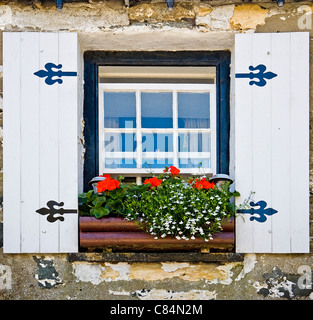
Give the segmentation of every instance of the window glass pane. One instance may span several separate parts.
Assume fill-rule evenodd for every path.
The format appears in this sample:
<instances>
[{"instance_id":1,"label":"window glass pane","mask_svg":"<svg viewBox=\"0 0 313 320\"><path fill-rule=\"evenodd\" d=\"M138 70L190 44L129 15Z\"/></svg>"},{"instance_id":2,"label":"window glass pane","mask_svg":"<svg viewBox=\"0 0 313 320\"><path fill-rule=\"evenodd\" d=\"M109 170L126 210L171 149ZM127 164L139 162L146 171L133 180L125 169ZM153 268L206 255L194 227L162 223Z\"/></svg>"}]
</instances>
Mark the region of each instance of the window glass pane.
<instances>
[{"instance_id":1,"label":"window glass pane","mask_svg":"<svg viewBox=\"0 0 313 320\"><path fill-rule=\"evenodd\" d=\"M136 97L135 92L103 92L104 110L104 128L136 128Z\"/></svg>"},{"instance_id":2,"label":"window glass pane","mask_svg":"<svg viewBox=\"0 0 313 320\"><path fill-rule=\"evenodd\" d=\"M178 92L178 128L210 128L210 93L204 93Z\"/></svg>"},{"instance_id":3,"label":"window glass pane","mask_svg":"<svg viewBox=\"0 0 313 320\"><path fill-rule=\"evenodd\" d=\"M173 150L173 136L172 134L162 133L142 133L142 151L145 152L172 152Z\"/></svg>"},{"instance_id":4,"label":"window glass pane","mask_svg":"<svg viewBox=\"0 0 313 320\"><path fill-rule=\"evenodd\" d=\"M142 128L173 128L172 111L172 92L141 92L141 124Z\"/></svg>"},{"instance_id":5,"label":"window glass pane","mask_svg":"<svg viewBox=\"0 0 313 320\"><path fill-rule=\"evenodd\" d=\"M173 165L173 135L164 133L142 133L142 158L143 168L164 168L165 166L169 166Z\"/></svg>"},{"instance_id":6,"label":"window glass pane","mask_svg":"<svg viewBox=\"0 0 313 320\"><path fill-rule=\"evenodd\" d=\"M124 133L106 132L104 135L104 141L105 163L105 168L136 168L136 154L137 144L136 137L135 133Z\"/></svg>"},{"instance_id":7,"label":"window glass pane","mask_svg":"<svg viewBox=\"0 0 313 320\"><path fill-rule=\"evenodd\" d=\"M179 168L194 168L200 166L204 168L211 168L211 152L210 133L191 133L180 133L178 136Z\"/></svg>"}]
</instances>

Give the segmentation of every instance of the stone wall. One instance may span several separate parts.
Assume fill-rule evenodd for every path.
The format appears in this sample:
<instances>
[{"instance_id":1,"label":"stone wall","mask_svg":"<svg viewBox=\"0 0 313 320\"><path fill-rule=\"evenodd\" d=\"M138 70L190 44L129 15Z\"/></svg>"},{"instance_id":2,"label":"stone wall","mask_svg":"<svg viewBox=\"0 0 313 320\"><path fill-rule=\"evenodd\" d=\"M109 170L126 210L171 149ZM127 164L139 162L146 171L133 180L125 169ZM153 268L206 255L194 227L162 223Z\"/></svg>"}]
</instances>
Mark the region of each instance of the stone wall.
<instances>
[{"instance_id":1,"label":"stone wall","mask_svg":"<svg viewBox=\"0 0 313 320\"><path fill-rule=\"evenodd\" d=\"M0 300L23 299L51 300L68 299L140 300L151 299L179 299L183 300L196 299L206 300L243 299L313 299L313 290L310 284L313 259L312 254L245 254L243 259L206 262L144 262L110 261L102 259L100 254L85 254L85 259L76 259L66 254L49 255L21 254L14 255L2 253L2 223L0 223ZM310 2L297 2L287 1L283 7L278 7L274 1L254 1L247 3L240 1L176 1L174 9L169 11L164 1L137 2L126 8L124 2L115 0L101 1L78 2L65 3L62 10L56 10L54 2L42 1L0 1L0 31L57 31L61 30L78 32L83 50L218 50L225 49L232 50L235 32L264 32L309 31L312 36L312 13L313 7ZM0 175L0 196L2 193L2 169ZM303 286L305 279L309 281L307 287ZM313 193L313 171L311 175ZM2 99L0 99L0 107L2 112ZM0 53L0 65L3 57ZM2 97L2 80L0 89ZM2 168L2 151L0 157ZM0 122L2 127L2 116Z\"/></svg>"}]
</instances>

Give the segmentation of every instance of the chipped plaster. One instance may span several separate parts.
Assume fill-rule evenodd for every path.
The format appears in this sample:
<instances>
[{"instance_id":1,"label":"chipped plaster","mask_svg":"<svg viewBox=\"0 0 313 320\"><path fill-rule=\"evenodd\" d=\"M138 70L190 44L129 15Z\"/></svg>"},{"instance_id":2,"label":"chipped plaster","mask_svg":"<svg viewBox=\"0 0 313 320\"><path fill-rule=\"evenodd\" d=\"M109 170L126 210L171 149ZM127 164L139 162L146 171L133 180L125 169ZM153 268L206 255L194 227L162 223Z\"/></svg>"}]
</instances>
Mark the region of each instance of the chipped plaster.
<instances>
[{"instance_id":1,"label":"chipped plaster","mask_svg":"<svg viewBox=\"0 0 313 320\"><path fill-rule=\"evenodd\" d=\"M97 285L104 281L102 277L102 272L105 271L105 268L99 264L87 263L83 263L77 262L79 263L73 263L73 274L74 274L76 278L76 282L80 281L85 282L89 282L93 284L93 285Z\"/></svg>"},{"instance_id":2,"label":"chipped plaster","mask_svg":"<svg viewBox=\"0 0 313 320\"><path fill-rule=\"evenodd\" d=\"M250 273L254 269L255 265L257 262L256 255L254 254L246 254L244 260L243 268L239 275L236 277L235 281L239 281L244 278L246 274Z\"/></svg>"},{"instance_id":3,"label":"chipped plaster","mask_svg":"<svg viewBox=\"0 0 313 320\"><path fill-rule=\"evenodd\" d=\"M34 256L33 258L36 263L37 263L38 271L35 275L36 280L37 279L39 287L43 288L47 288L49 289L63 283L61 279L60 280L59 275L54 266L54 260L50 258L38 257Z\"/></svg>"},{"instance_id":4,"label":"chipped plaster","mask_svg":"<svg viewBox=\"0 0 313 320\"><path fill-rule=\"evenodd\" d=\"M182 268L188 268L189 266L192 267L189 263L162 263L161 262L162 266L161 268L166 272L174 272L179 269Z\"/></svg>"},{"instance_id":5,"label":"chipped plaster","mask_svg":"<svg viewBox=\"0 0 313 320\"><path fill-rule=\"evenodd\" d=\"M233 274L232 270L234 266L241 265L241 262L235 263L228 263L221 266L213 263L199 263L195 264L183 263L114 263L95 263L75 262L73 265L73 270L77 281L90 282L96 285L100 284L102 282L139 280L152 281L171 279L177 278L192 282L202 280L206 280L210 283L230 284L232 281Z\"/></svg>"},{"instance_id":6,"label":"chipped plaster","mask_svg":"<svg viewBox=\"0 0 313 320\"><path fill-rule=\"evenodd\" d=\"M189 290L188 292L178 291L159 289L148 290L139 290L135 292L132 293L132 295L137 297L141 300L196 300L211 300L216 299L216 292L214 291L202 290Z\"/></svg>"}]
</instances>

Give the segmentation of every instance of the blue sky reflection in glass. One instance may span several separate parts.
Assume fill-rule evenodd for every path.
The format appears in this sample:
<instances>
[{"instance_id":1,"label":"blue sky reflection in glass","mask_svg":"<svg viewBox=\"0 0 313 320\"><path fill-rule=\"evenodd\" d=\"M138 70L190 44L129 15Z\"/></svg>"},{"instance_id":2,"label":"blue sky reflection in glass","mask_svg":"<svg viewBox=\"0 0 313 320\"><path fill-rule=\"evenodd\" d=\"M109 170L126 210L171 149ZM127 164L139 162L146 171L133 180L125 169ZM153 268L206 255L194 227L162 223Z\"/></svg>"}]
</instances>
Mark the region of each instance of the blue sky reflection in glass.
<instances>
[{"instance_id":1,"label":"blue sky reflection in glass","mask_svg":"<svg viewBox=\"0 0 313 320\"><path fill-rule=\"evenodd\" d=\"M178 128L210 128L210 93L206 92L202 93L182 92L178 92Z\"/></svg>"},{"instance_id":2,"label":"blue sky reflection in glass","mask_svg":"<svg viewBox=\"0 0 313 320\"><path fill-rule=\"evenodd\" d=\"M104 128L136 128L136 92L112 92L108 91L103 93L104 113Z\"/></svg>"},{"instance_id":3,"label":"blue sky reflection in glass","mask_svg":"<svg viewBox=\"0 0 313 320\"><path fill-rule=\"evenodd\" d=\"M173 128L173 123L172 106L173 98L171 92L141 92L141 128Z\"/></svg>"}]
</instances>

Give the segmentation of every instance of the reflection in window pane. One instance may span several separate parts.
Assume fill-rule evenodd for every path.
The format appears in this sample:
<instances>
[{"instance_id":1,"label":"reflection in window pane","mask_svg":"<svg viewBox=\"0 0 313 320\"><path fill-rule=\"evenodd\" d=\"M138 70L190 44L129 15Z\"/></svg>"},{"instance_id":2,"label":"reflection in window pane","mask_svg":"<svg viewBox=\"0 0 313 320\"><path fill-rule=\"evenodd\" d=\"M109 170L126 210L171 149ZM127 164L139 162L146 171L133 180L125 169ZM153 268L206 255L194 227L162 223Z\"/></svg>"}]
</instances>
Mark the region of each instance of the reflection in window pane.
<instances>
[{"instance_id":1,"label":"reflection in window pane","mask_svg":"<svg viewBox=\"0 0 313 320\"><path fill-rule=\"evenodd\" d=\"M178 92L178 128L210 128L210 93L193 93L187 92L189 93Z\"/></svg>"},{"instance_id":2,"label":"reflection in window pane","mask_svg":"<svg viewBox=\"0 0 313 320\"><path fill-rule=\"evenodd\" d=\"M193 133L187 132L189 133L179 133L178 137L179 167L184 168L193 168L197 167L210 168L211 166L211 150L210 133Z\"/></svg>"},{"instance_id":3,"label":"reflection in window pane","mask_svg":"<svg viewBox=\"0 0 313 320\"><path fill-rule=\"evenodd\" d=\"M105 163L105 168L136 168L136 163L137 165L136 159L137 153L136 155L137 144L136 137L135 133L125 133L106 132L104 135L104 141Z\"/></svg>"},{"instance_id":4,"label":"reflection in window pane","mask_svg":"<svg viewBox=\"0 0 313 320\"><path fill-rule=\"evenodd\" d=\"M104 128L136 128L136 97L135 92L103 92L104 108Z\"/></svg>"},{"instance_id":5,"label":"reflection in window pane","mask_svg":"<svg viewBox=\"0 0 313 320\"><path fill-rule=\"evenodd\" d=\"M141 124L142 128L173 128L172 111L172 92L141 92Z\"/></svg>"},{"instance_id":6,"label":"reflection in window pane","mask_svg":"<svg viewBox=\"0 0 313 320\"><path fill-rule=\"evenodd\" d=\"M211 147L211 143L210 138L211 140L211 134L208 132L202 133L204 132L188 132L184 133L179 133L178 138L178 151L181 152L210 152Z\"/></svg>"},{"instance_id":7,"label":"reflection in window pane","mask_svg":"<svg viewBox=\"0 0 313 320\"><path fill-rule=\"evenodd\" d=\"M144 168L164 168L165 166L169 166L173 165L173 134L161 133L142 133L142 162Z\"/></svg>"},{"instance_id":8,"label":"reflection in window pane","mask_svg":"<svg viewBox=\"0 0 313 320\"><path fill-rule=\"evenodd\" d=\"M136 137L135 133L125 133L109 132L105 132L104 135L104 151L107 152L132 152L136 151L137 145Z\"/></svg>"},{"instance_id":9,"label":"reflection in window pane","mask_svg":"<svg viewBox=\"0 0 313 320\"><path fill-rule=\"evenodd\" d=\"M145 152L154 152L158 151L165 152L172 152L173 150L173 136L172 134L162 133L142 133L142 151Z\"/></svg>"}]
</instances>

